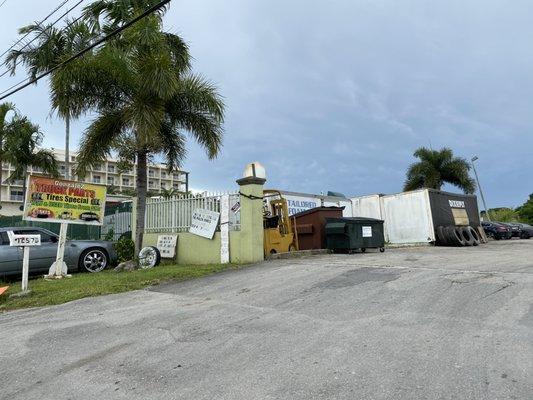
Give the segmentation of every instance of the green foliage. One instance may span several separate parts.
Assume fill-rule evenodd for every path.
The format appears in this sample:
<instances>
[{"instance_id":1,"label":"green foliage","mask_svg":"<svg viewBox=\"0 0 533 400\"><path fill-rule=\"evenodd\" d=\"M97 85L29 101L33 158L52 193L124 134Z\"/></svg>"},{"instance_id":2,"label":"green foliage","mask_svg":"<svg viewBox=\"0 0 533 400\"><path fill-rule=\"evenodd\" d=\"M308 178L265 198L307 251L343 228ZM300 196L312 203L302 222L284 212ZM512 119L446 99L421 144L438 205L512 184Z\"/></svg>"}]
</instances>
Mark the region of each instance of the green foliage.
<instances>
[{"instance_id":1,"label":"green foliage","mask_svg":"<svg viewBox=\"0 0 533 400\"><path fill-rule=\"evenodd\" d=\"M445 183L449 183L459 188L468 194L474 193L476 187L475 182L470 176L469 172L471 167L467 160L459 157L454 157L452 150L445 147L439 151L429 149L422 147L415 151L414 156L420 160L409 167L406 180L404 186L405 191L415 190L423 188L430 188L440 190Z\"/></svg>"},{"instance_id":2,"label":"green foliage","mask_svg":"<svg viewBox=\"0 0 533 400\"><path fill-rule=\"evenodd\" d=\"M210 158L216 157L222 147L224 104L214 85L190 71L191 59L187 45L179 36L163 31L162 18L165 8L141 20L96 50L58 70L51 78L52 101L55 108L63 111L67 106L73 117L89 112L97 115L82 136L76 174L84 176L84 171L100 162L113 151L117 151L122 159L137 164L137 180L135 188L138 196L136 245L140 247L140 238L144 229L144 216L147 186L147 164L152 155L163 155L170 171L179 167L186 154L186 133L191 135L206 151ZM84 20L94 34L101 35L131 20L154 4L154 0L137 0L119 1L99 0L84 9ZM65 105L65 93L70 94Z\"/></svg>"},{"instance_id":3,"label":"green foliage","mask_svg":"<svg viewBox=\"0 0 533 400\"><path fill-rule=\"evenodd\" d=\"M520 217L521 221L522 221L529 224L533 224L533 195L531 195L529 199L521 206L517 208L517 212Z\"/></svg>"},{"instance_id":4,"label":"green foliage","mask_svg":"<svg viewBox=\"0 0 533 400\"><path fill-rule=\"evenodd\" d=\"M519 214L517 211L510 208L497 208L495 209L489 209L489 214L492 221L505 222L521 222Z\"/></svg>"},{"instance_id":5,"label":"green foliage","mask_svg":"<svg viewBox=\"0 0 533 400\"><path fill-rule=\"evenodd\" d=\"M16 115L10 123L4 127L5 137L5 150L4 159L12 164L14 170L9 177L10 181L25 179L27 174L28 167L39 168L45 174L50 175L55 177L59 176L57 161L51 151L40 148L43 138L43 134L37 125L31 123L27 117Z\"/></svg>"},{"instance_id":6,"label":"green foliage","mask_svg":"<svg viewBox=\"0 0 533 400\"><path fill-rule=\"evenodd\" d=\"M107 241L113 241L114 237L114 229L110 229L106 234L104 237L104 240Z\"/></svg>"},{"instance_id":7,"label":"green foliage","mask_svg":"<svg viewBox=\"0 0 533 400\"><path fill-rule=\"evenodd\" d=\"M133 240L129 238L125 237L121 237L115 244L114 242L114 248L117 253L118 261L121 262L132 260L135 258L135 244Z\"/></svg>"}]
</instances>

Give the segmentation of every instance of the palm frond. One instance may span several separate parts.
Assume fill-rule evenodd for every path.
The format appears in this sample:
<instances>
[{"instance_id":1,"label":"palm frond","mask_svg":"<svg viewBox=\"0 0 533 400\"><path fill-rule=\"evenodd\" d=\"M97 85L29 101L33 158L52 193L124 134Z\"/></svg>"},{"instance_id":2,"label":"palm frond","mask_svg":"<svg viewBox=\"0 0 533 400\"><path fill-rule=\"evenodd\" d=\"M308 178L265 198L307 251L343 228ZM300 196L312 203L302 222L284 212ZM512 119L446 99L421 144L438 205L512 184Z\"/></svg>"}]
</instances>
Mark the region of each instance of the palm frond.
<instances>
[{"instance_id":1,"label":"palm frond","mask_svg":"<svg viewBox=\"0 0 533 400\"><path fill-rule=\"evenodd\" d=\"M93 167L106 159L109 155L114 143L123 133L126 127L125 124L123 112L119 110L112 112L108 112L100 115L95 119L92 122L86 130L80 143L79 154L77 160L76 174L79 176L85 176L87 169Z\"/></svg>"}]
</instances>

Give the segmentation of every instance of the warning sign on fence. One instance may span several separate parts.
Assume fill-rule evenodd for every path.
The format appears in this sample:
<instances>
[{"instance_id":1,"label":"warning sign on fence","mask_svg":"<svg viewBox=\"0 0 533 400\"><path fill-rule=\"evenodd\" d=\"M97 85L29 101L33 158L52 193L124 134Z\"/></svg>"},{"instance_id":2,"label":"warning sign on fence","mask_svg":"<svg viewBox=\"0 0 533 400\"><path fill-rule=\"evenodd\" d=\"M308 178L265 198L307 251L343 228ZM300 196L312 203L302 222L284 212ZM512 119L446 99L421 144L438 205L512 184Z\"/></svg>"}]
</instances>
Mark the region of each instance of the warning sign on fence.
<instances>
[{"instance_id":1,"label":"warning sign on fence","mask_svg":"<svg viewBox=\"0 0 533 400\"><path fill-rule=\"evenodd\" d=\"M191 225L189 231L190 233L209 239L213 239L214 234L217 227L220 216L219 212L212 211L204 209L195 209L192 215Z\"/></svg>"},{"instance_id":2,"label":"warning sign on fence","mask_svg":"<svg viewBox=\"0 0 533 400\"><path fill-rule=\"evenodd\" d=\"M29 175L23 219L27 220L90 225L101 225L103 221L106 196L106 187L102 185L87 184L87 183Z\"/></svg>"}]
</instances>

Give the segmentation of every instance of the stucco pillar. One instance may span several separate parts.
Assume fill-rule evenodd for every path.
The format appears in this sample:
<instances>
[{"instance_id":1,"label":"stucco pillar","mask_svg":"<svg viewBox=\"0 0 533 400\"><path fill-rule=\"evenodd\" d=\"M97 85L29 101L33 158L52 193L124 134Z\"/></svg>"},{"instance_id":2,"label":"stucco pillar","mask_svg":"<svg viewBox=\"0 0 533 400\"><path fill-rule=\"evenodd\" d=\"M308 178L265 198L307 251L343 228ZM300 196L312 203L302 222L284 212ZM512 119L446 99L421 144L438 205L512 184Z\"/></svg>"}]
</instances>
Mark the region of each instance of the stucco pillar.
<instances>
[{"instance_id":1,"label":"stucco pillar","mask_svg":"<svg viewBox=\"0 0 533 400\"><path fill-rule=\"evenodd\" d=\"M266 179L255 177L248 177L236 180L240 187L240 202L241 206L240 211L241 220L240 245L241 249L240 254L240 262L245 263L251 263L263 261L264 257L263 242L263 187Z\"/></svg>"}]
</instances>

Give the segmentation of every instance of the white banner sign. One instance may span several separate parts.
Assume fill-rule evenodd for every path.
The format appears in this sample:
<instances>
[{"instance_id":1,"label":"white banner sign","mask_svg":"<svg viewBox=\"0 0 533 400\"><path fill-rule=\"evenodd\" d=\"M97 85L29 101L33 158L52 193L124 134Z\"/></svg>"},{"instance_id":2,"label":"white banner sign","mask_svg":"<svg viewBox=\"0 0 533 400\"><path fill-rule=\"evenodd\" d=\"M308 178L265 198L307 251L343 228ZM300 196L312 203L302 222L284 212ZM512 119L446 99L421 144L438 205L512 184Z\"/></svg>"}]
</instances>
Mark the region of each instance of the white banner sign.
<instances>
[{"instance_id":1,"label":"white banner sign","mask_svg":"<svg viewBox=\"0 0 533 400\"><path fill-rule=\"evenodd\" d=\"M174 258L176 254L177 235L159 235L158 237L157 246L156 246L159 250L162 258Z\"/></svg>"},{"instance_id":2,"label":"white banner sign","mask_svg":"<svg viewBox=\"0 0 533 400\"><path fill-rule=\"evenodd\" d=\"M362 237L372 237L372 227L370 226L363 226L362 229Z\"/></svg>"},{"instance_id":3,"label":"white banner sign","mask_svg":"<svg viewBox=\"0 0 533 400\"><path fill-rule=\"evenodd\" d=\"M214 234L217 227L220 216L220 213L208 210L202 209L195 209L192 216L191 226L188 232L208 239L213 239Z\"/></svg>"}]
</instances>

